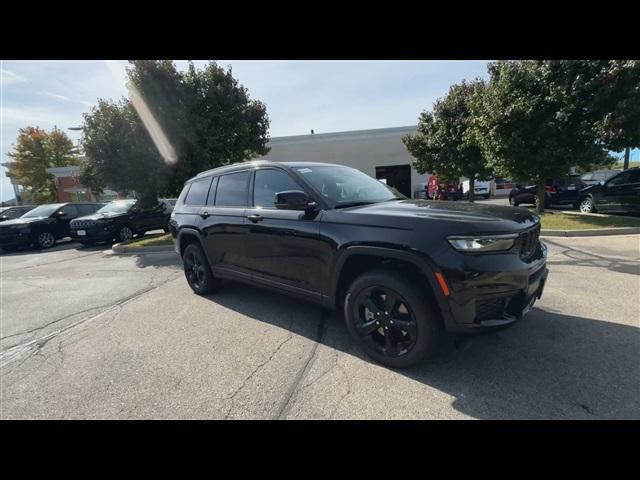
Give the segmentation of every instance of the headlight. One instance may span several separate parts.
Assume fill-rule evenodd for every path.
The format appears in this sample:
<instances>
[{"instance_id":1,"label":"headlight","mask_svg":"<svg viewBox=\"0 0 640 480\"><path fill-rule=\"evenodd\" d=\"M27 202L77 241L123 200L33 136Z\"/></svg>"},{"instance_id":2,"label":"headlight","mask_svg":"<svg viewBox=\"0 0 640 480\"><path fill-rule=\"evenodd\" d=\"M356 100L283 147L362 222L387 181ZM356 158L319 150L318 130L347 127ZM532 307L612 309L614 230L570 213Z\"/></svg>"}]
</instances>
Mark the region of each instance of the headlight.
<instances>
[{"instance_id":1,"label":"headlight","mask_svg":"<svg viewBox=\"0 0 640 480\"><path fill-rule=\"evenodd\" d=\"M509 234L505 235L494 235L462 236L451 236L446 238L452 246L458 251L475 253L503 251L510 250L513 246L518 234Z\"/></svg>"}]
</instances>

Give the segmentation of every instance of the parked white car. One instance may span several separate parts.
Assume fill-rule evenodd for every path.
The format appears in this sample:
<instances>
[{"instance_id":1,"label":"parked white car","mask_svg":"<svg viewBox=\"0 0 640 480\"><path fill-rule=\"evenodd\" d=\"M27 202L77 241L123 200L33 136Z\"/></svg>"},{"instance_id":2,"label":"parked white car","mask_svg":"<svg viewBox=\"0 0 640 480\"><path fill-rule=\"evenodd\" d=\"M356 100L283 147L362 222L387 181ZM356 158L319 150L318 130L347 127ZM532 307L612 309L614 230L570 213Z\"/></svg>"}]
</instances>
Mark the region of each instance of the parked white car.
<instances>
[{"instance_id":1,"label":"parked white car","mask_svg":"<svg viewBox=\"0 0 640 480\"><path fill-rule=\"evenodd\" d=\"M491 192L491 185L492 181L482 181L476 180L475 182L474 189L475 197L481 196L486 199L490 198ZM468 196L469 188L469 180L462 181L462 190L463 196Z\"/></svg>"}]
</instances>

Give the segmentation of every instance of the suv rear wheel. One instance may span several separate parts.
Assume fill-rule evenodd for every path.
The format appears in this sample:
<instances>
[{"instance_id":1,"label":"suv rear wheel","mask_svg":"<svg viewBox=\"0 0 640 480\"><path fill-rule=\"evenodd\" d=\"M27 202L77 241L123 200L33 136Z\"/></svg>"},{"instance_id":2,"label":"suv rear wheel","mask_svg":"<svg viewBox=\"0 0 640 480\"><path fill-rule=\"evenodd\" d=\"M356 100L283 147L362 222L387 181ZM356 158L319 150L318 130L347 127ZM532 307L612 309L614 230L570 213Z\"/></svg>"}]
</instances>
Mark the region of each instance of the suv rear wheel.
<instances>
[{"instance_id":1,"label":"suv rear wheel","mask_svg":"<svg viewBox=\"0 0 640 480\"><path fill-rule=\"evenodd\" d=\"M200 246L196 243L191 243L186 248L183 254L183 263L185 275L188 283L191 288L195 293L200 295L214 292L219 288L221 281L214 277L204 254Z\"/></svg>"},{"instance_id":2,"label":"suv rear wheel","mask_svg":"<svg viewBox=\"0 0 640 480\"><path fill-rule=\"evenodd\" d=\"M397 272L389 269L375 269L360 276L350 285L345 298L344 313L348 331L356 342L371 358L380 363L395 368L406 368L416 365L436 352L439 341L441 327L439 323L437 313L425 298L424 293Z\"/></svg>"}]
</instances>

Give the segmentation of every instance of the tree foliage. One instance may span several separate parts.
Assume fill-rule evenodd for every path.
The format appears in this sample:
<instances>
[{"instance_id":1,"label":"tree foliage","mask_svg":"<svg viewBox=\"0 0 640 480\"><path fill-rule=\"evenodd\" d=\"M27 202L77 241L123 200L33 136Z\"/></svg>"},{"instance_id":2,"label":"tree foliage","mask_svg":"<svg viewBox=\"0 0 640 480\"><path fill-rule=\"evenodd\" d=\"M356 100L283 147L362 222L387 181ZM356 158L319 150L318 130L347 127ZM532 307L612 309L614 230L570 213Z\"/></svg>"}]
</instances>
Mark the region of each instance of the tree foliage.
<instances>
[{"instance_id":1,"label":"tree foliage","mask_svg":"<svg viewBox=\"0 0 640 480\"><path fill-rule=\"evenodd\" d=\"M563 65L554 61L500 61L489 64L490 82L482 94L475 96L472 103L472 135L481 147L490 165L500 174L517 180L535 179L538 186L538 199L545 199L545 178L566 174L574 165L587 164L603 158L604 150L603 145L597 143L592 126L594 113L587 108L588 95L577 95L569 91L565 76L558 75ZM538 210L543 211L544 203L538 201Z\"/></svg>"},{"instance_id":2,"label":"tree foliage","mask_svg":"<svg viewBox=\"0 0 640 480\"><path fill-rule=\"evenodd\" d=\"M140 117L140 109L136 110L129 100L116 104L106 102L85 117L85 134L83 142L88 163L84 171L88 181L110 187L175 195L180 191L185 181L203 170L250 159L267 152L269 121L264 104L250 98L248 92L232 75L231 69L225 70L212 61L199 70L190 62L187 71L179 71L171 60L151 61L132 61L127 73L132 90L140 98L159 126L167 143L175 154L175 161L169 161L153 140ZM138 178L138 171L144 171L147 178ZM127 180L119 181L117 172ZM100 147L91 144L100 139Z\"/></svg>"},{"instance_id":3,"label":"tree foliage","mask_svg":"<svg viewBox=\"0 0 640 480\"><path fill-rule=\"evenodd\" d=\"M170 174L169 168L162 160L132 105L127 101L116 102L101 100L84 117L82 144L85 156L81 179L84 184L98 191L105 187L120 191L135 191L144 204L151 204L155 202Z\"/></svg>"},{"instance_id":4,"label":"tree foliage","mask_svg":"<svg viewBox=\"0 0 640 480\"><path fill-rule=\"evenodd\" d=\"M406 135L402 140L415 159L414 165L419 173L432 172L447 180L458 179L461 175L470 179L469 200L474 201L474 179L483 180L491 176L492 172L475 137L470 135L471 105L473 97L482 93L486 87L484 81L476 80L451 86L447 96L436 101L432 112L424 111L420 116L416 135Z\"/></svg>"},{"instance_id":5,"label":"tree foliage","mask_svg":"<svg viewBox=\"0 0 640 480\"><path fill-rule=\"evenodd\" d=\"M13 160L8 169L9 176L14 177L24 190L24 196L28 198L30 202L38 203L57 202L57 191L54 176L45 171L49 168L60 167L78 164L77 152L72 142L64 132L56 128L49 132L37 127L26 127L19 130L16 143L12 151L7 154Z\"/></svg>"}]
</instances>

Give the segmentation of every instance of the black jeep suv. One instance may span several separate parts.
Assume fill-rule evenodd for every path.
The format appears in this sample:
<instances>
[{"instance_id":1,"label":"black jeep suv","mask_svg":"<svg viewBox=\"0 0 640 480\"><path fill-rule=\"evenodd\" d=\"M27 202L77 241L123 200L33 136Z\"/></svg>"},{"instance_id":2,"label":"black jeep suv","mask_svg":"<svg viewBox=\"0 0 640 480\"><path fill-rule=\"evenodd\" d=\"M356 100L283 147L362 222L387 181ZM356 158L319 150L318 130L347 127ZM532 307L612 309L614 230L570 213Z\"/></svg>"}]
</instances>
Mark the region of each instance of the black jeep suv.
<instances>
[{"instance_id":1,"label":"black jeep suv","mask_svg":"<svg viewBox=\"0 0 640 480\"><path fill-rule=\"evenodd\" d=\"M611 177L607 180L594 185L588 186L580 191L579 206L580 211L584 213L603 212L640 213L640 168L632 168L623 171Z\"/></svg>"},{"instance_id":2,"label":"black jeep suv","mask_svg":"<svg viewBox=\"0 0 640 480\"><path fill-rule=\"evenodd\" d=\"M93 214L75 219L71 224L70 229L71 237L85 245L93 244L98 242L115 240L121 242L129 240L135 235L142 235L147 231L159 229L163 229L168 232L168 222L172 207L168 201L160 200L155 207L147 209L140 207L136 199L114 200Z\"/></svg>"},{"instance_id":3,"label":"black jeep suv","mask_svg":"<svg viewBox=\"0 0 640 480\"><path fill-rule=\"evenodd\" d=\"M356 169L330 164L255 161L227 166L202 173L187 182L171 215L170 228L177 250L183 261L186 278L193 291L199 294L214 292L225 278L247 282L315 301L330 309L343 309L348 331L370 357L390 367L409 367L435 352L441 330L460 333L478 332L509 326L522 317L542 294L547 274L545 245L539 241L540 219L528 209L456 202L410 200Z\"/></svg>"},{"instance_id":4,"label":"black jeep suv","mask_svg":"<svg viewBox=\"0 0 640 480\"><path fill-rule=\"evenodd\" d=\"M71 220L81 215L86 215L94 212L104 205L101 203L60 203L40 205L18 218L0 223L0 246L6 250L13 250L22 245L33 245L42 249L52 247L58 239L69 236L69 225Z\"/></svg>"}]
</instances>

